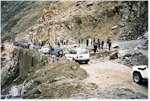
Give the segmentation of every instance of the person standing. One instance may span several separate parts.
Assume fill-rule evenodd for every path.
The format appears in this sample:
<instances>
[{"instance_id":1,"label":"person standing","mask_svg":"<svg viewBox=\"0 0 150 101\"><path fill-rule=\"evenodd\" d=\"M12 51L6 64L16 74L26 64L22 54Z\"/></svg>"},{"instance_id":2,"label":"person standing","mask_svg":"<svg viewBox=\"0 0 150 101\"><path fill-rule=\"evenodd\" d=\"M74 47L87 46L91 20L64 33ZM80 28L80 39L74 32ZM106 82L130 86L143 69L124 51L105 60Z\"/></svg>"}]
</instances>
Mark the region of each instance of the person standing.
<instances>
[{"instance_id":1,"label":"person standing","mask_svg":"<svg viewBox=\"0 0 150 101\"><path fill-rule=\"evenodd\" d=\"M109 50L110 52L111 45L111 41L109 41Z\"/></svg>"},{"instance_id":2,"label":"person standing","mask_svg":"<svg viewBox=\"0 0 150 101\"><path fill-rule=\"evenodd\" d=\"M83 38L81 38L81 44L83 44Z\"/></svg>"},{"instance_id":3,"label":"person standing","mask_svg":"<svg viewBox=\"0 0 150 101\"><path fill-rule=\"evenodd\" d=\"M86 42L86 46L88 46L89 40L87 38Z\"/></svg>"},{"instance_id":4,"label":"person standing","mask_svg":"<svg viewBox=\"0 0 150 101\"><path fill-rule=\"evenodd\" d=\"M58 47L60 47L60 42L58 40Z\"/></svg>"},{"instance_id":5,"label":"person standing","mask_svg":"<svg viewBox=\"0 0 150 101\"><path fill-rule=\"evenodd\" d=\"M89 47L91 43L91 38L89 37L88 43L89 41Z\"/></svg>"},{"instance_id":6,"label":"person standing","mask_svg":"<svg viewBox=\"0 0 150 101\"><path fill-rule=\"evenodd\" d=\"M93 45L92 41L92 37L91 40L91 47Z\"/></svg>"},{"instance_id":7,"label":"person standing","mask_svg":"<svg viewBox=\"0 0 150 101\"><path fill-rule=\"evenodd\" d=\"M52 47L49 42L49 49L51 52L52 49Z\"/></svg>"},{"instance_id":8,"label":"person standing","mask_svg":"<svg viewBox=\"0 0 150 101\"><path fill-rule=\"evenodd\" d=\"M93 40L93 44L95 44L95 37Z\"/></svg>"},{"instance_id":9,"label":"person standing","mask_svg":"<svg viewBox=\"0 0 150 101\"><path fill-rule=\"evenodd\" d=\"M63 46L63 40L62 38L61 43Z\"/></svg>"},{"instance_id":10,"label":"person standing","mask_svg":"<svg viewBox=\"0 0 150 101\"><path fill-rule=\"evenodd\" d=\"M103 49L104 42L103 39L101 45L102 43L102 51Z\"/></svg>"},{"instance_id":11,"label":"person standing","mask_svg":"<svg viewBox=\"0 0 150 101\"><path fill-rule=\"evenodd\" d=\"M80 38L78 42L79 42L80 45Z\"/></svg>"},{"instance_id":12,"label":"person standing","mask_svg":"<svg viewBox=\"0 0 150 101\"><path fill-rule=\"evenodd\" d=\"M98 47L100 50L100 42L99 38L97 42L98 43Z\"/></svg>"},{"instance_id":13,"label":"person standing","mask_svg":"<svg viewBox=\"0 0 150 101\"><path fill-rule=\"evenodd\" d=\"M97 45L98 44L94 43L94 53L96 53L97 49Z\"/></svg>"},{"instance_id":14,"label":"person standing","mask_svg":"<svg viewBox=\"0 0 150 101\"><path fill-rule=\"evenodd\" d=\"M66 45L66 40L64 40L64 45Z\"/></svg>"},{"instance_id":15,"label":"person standing","mask_svg":"<svg viewBox=\"0 0 150 101\"><path fill-rule=\"evenodd\" d=\"M107 39L107 40L106 49L108 44L109 47L109 45L110 39Z\"/></svg>"},{"instance_id":16,"label":"person standing","mask_svg":"<svg viewBox=\"0 0 150 101\"><path fill-rule=\"evenodd\" d=\"M63 44L63 38L62 40L62 46Z\"/></svg>"},{"instance_id":17,"label":"person standing","mask_svg":"<svg viewBox=\"0 0 150 101\"><path fill-rule=\"evenodd\" d=\"M66 41L66 45L68 45L68 38Z\"/></svg>"}]
</instances>

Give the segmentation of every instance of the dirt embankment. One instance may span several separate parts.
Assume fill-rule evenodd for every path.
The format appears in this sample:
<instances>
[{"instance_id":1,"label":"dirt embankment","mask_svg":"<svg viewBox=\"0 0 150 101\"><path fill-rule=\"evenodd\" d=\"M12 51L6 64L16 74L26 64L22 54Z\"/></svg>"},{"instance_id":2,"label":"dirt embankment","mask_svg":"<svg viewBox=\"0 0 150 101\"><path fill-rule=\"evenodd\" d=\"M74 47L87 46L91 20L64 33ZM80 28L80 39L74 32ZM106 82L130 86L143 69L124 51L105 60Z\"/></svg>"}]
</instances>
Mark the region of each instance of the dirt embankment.
<instances>
[{"instance_id":1,"label":"dirt embankment","mask_svg":"<svg viewBox=\"0 0 150 101\"><path fill-rule=\"evenodd\" d=\"M28 92L22 96L24 97L22 98L41 98L39 99L46 98L44 99L51 98L66 98L70 97L71 94L77 93L81 91L82 91L81 81L85 79L87 76L86 71L80 68L78 64L76 62L72 62L63 58L61 60L54 63L50 65L45 65L47 66L40 65L34 68L29 75L26 82L28 82L31 80L33 80L34 81L27 90Z\"/></svg>"}]
</instances>

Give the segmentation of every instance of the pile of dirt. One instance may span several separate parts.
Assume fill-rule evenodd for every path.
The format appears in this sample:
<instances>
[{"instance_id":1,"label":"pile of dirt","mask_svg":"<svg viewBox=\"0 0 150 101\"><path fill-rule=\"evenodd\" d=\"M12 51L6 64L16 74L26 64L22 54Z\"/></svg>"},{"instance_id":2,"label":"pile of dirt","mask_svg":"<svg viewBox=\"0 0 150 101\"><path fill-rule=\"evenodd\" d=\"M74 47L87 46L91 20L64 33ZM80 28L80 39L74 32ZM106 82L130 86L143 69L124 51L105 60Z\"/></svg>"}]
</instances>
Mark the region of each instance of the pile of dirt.
<instances>
[{"instance_id":1,"label":"pile of dirt","mask_svg":"<svg viewBox=\"0 0 150 101\"><path fill-rule=\"evenodd\" d=\"M74 61L70 61L63 57L59 60L49 65L50 64L44 64L42 63L32 68L26 79L25 79L23 83L22 89L21 92L25 87L28 88L23 91L25 91L22 97L26 99L31 98L29 99L36 98L43 99L47 99L58 98L56 99L63 98L68 98L72 95L70 94L75 94L80 92L83 91L82 81L87 78L88 75L87 74L85 70L80 68L79 64L78 64ZM25 86L28 85L28 87ZM30 81L30 85L29 83Z\"/></svg>"}]
</instances>

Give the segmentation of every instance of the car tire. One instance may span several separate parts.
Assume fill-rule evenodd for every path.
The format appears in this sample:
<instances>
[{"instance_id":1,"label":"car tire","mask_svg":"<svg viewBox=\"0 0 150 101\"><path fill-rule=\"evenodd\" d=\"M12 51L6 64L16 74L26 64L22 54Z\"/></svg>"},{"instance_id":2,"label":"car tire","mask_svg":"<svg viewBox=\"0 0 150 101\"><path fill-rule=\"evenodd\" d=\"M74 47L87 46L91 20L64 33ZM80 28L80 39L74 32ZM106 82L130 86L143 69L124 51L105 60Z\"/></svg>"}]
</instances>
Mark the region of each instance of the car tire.
<instances>
[{"instance_id":1,"label":"car tire","mask_svg":"<svg viewBox=\"0 0 150 101\"><path fill-rule=\"evenodd\" d=\"M88 61L85 61L85 64L88 64Z\"/></svg>"},{"instance_id":2,"label":"car tire","mask_svg":"<svg viewBox=\"0 0 150 101\"><path fill-rule=\"evenodd\" d=\"M142 78L140 73L136 72L133 74L133 81L139 84L142 83L142 79L144 78Z\"/></svg>"}]
</instances>

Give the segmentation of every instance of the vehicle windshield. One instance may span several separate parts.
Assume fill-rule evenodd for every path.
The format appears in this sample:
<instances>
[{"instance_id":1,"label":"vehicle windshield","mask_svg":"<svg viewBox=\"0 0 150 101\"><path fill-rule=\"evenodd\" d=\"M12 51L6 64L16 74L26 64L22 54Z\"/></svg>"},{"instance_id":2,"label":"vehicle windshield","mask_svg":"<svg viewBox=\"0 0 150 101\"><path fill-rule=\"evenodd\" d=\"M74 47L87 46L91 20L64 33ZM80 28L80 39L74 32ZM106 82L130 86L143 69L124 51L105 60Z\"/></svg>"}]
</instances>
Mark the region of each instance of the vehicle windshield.
<instances>
[{"instance_id":1,"label":"vehicle windshield","mask_svg":"<svg viewBox=\"0 0 150 101\"><path fill-rule=\"evenodd\" d=\"M76 50L73 50L69 51L69 54L77 54L77 51Z\"/></svg>"},{"instance_id":2,"label":"vehicle windshield","mask_svg":"<svg viewBox=\"0 0 150 101\"><path fill-rule=\"evenodd\" d=\"M88 51L86 50L79 50L78 53L81 54L88 54Z\"/></svg>"}]
</instances>

